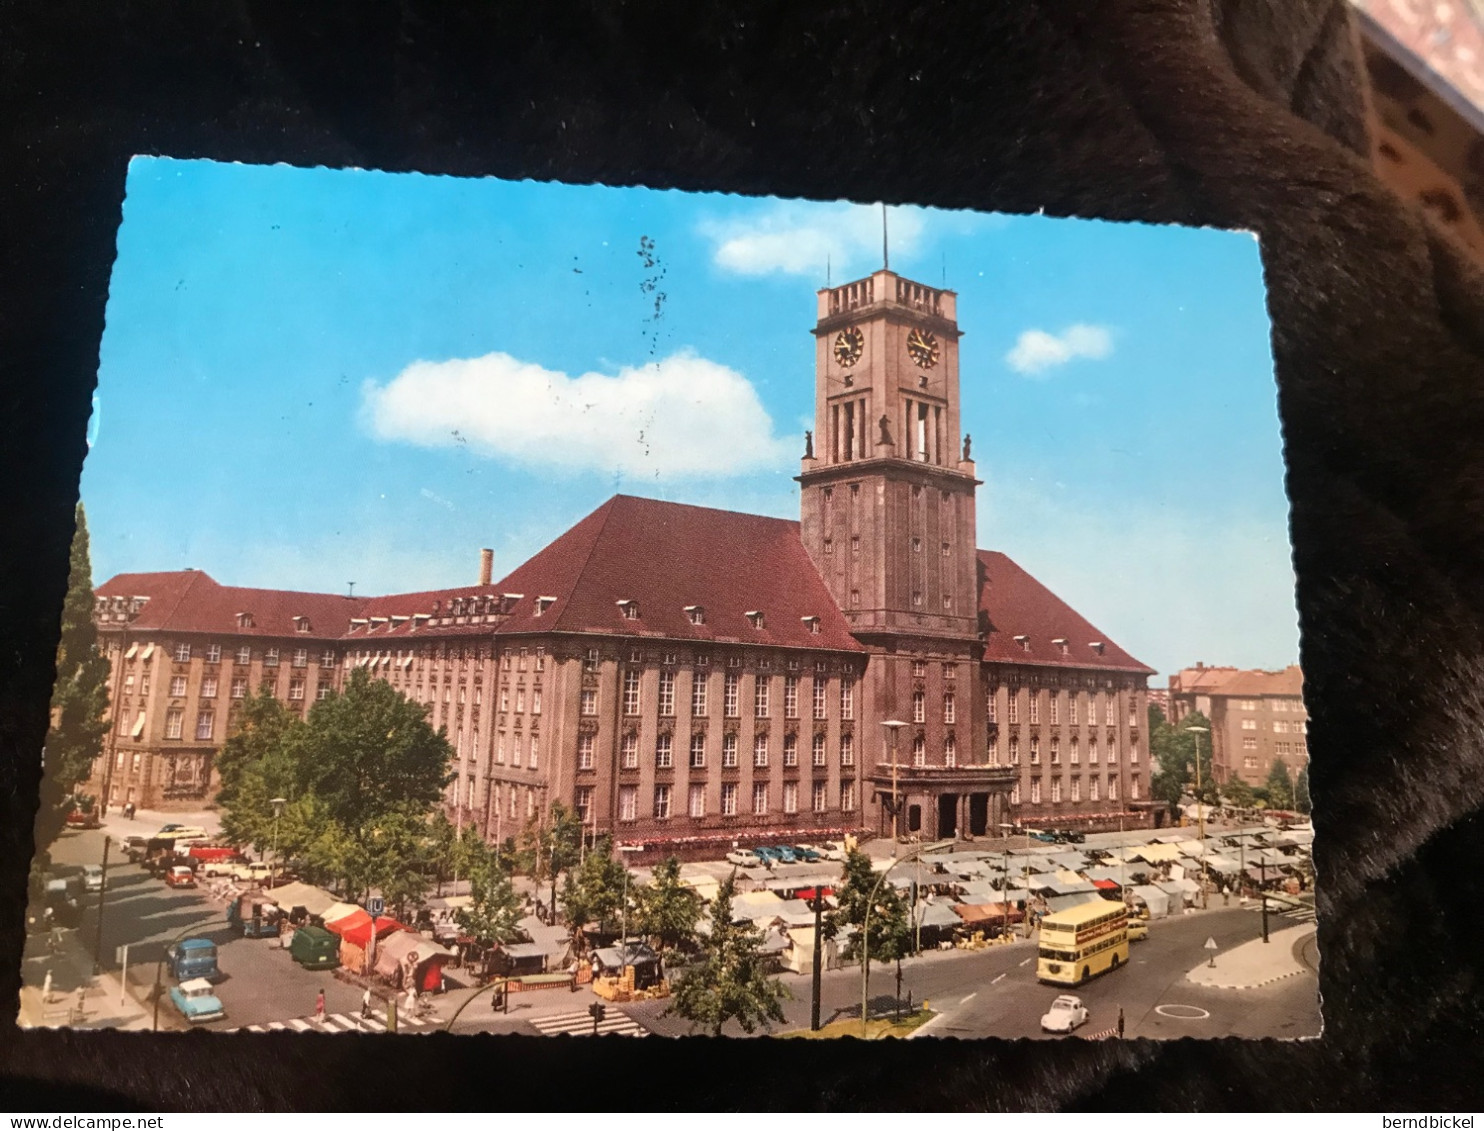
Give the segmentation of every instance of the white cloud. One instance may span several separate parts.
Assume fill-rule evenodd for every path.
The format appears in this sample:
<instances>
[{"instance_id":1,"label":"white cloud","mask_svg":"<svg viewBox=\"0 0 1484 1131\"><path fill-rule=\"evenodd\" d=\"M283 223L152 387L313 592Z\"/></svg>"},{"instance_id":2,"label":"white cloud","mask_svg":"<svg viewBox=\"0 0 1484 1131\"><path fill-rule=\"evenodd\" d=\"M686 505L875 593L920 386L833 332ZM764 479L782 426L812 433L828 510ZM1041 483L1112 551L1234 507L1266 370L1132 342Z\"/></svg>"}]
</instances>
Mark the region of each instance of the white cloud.
<instances>
[{"instance_id":1,"label":"white cloud","mask_svg":"<svg viewBox=\"0 0 1484 1131\"><path fill-rule=\"evenodd\" d=\"M497 352L479 358L413 363L384 385L368 381L363 388L362 421L374 437L429 447L467 446L471 451L530 467L661 477L723 477L784 463L798 445L778 439L754 387L739 372L684 350L653 364L622 368L613 376L590 372L575 377Z\"/></svg>"},{"instance_id":2,"label":"white cloud","mask_svg":"<svg viewBox=\"0 0 1484 1131\"><path fill-rule=\"evenodd\" d=\"M1076 358L1101 359L1109 356L1113 349L1112 335L1107 327L1079 323L1069 326L1057 335L1038 329L1030 329L1022 332L1013 348L1005 356L1005 361L1013 369L1020 373L1033 376L1051 367L1064 364Z\"/></svg>"},{"instance_id":3,"label":"white cloud","mask_svg":"<svg viewBox=\"0 0 1484 1131\"><path fill-rule=\"evenodd\" d=\"M844 203L823 204L777 201L759 215L707 220L700 225L700 234L714 243L713 260L720 268L746 275L762 275L776 272L824 277L827 259L838 281L849 277L849 273L880 265L882 249L881 206ZM893 206L887 208L890 252L909 259L922 245L926 224L922 208Z\"/></svg>"}]
</instances>

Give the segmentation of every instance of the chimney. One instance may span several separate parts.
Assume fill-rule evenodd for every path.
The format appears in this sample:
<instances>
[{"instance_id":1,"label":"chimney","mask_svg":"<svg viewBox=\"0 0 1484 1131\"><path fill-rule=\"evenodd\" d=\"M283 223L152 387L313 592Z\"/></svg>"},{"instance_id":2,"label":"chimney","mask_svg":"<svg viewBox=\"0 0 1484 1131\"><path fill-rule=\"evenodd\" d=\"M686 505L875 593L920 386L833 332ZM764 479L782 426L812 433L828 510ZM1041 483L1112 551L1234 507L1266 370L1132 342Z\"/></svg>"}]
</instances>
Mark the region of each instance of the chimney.
<instances>
[{"instance_id":1,"label":"chimney","mask_svg":"<svg viewBox=\"0 0 1484 1131\"><path fill-rule=\"evenodd\" d=\"M483 548L480 552L480 567L478 585L483 586L489 586L492 581L492 571L494 552L492 548Z\"/></svg>"}]
</instances>

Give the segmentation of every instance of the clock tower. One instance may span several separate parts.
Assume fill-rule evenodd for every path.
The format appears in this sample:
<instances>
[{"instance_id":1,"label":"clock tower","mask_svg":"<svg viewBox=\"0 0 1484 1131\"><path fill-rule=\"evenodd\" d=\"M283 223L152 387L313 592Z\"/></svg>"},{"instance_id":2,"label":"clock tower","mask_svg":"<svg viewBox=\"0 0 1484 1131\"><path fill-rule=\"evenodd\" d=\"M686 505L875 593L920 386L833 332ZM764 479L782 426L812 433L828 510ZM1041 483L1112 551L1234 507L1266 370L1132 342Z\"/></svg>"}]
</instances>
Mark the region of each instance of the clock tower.
<instances>
[{"instance_id":1,"label":"clock tower","mask_svg":"<svg viewBox=\"0 0 1484 1131\"><path fill-rule=\"evenodd\" d=\"M974 468L960 435L959 340L955 292L930 288L883 269L862 280L819 291L816 336L816 439L800 470L802 538L810 556L859 637L974 638L978 635Z\"/></svg>"}]
</instances>

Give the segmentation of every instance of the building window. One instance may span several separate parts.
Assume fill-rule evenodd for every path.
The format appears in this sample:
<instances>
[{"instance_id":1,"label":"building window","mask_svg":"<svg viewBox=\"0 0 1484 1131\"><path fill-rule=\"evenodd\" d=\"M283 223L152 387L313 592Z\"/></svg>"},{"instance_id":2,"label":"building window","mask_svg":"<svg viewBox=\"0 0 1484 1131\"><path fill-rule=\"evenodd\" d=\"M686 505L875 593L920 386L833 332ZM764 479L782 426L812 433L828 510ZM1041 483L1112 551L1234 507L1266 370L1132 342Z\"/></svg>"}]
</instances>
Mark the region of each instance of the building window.
<instances>
[{"instance_id":1,"label":"building window","mask_svg":"<svg viewBox=\"0 0 1484 1131\"><path fill-rule=\"evenodd\" d=\"M695 818L704 817L706 812L705 803L705 786L701 784L690 784L688 791L688 808L690 817Z\"/></svg>"},{"instance_id":2,"label":"building window","mask_svg":"<svg viewBox=\"0 0 1484 1131\"><path fill-rule=\"evenodd\" d=\"M1041 784L1040 779L1033 779L1031 782L1031 804L1040 804L1041 800Z\"/></svg>"},{"instance_id":3,"label":"building window","mask_svg":"<svg viewBox=\"0 0 1484 1131\"><path fill-rule=\"evenodd\" d=\"M171 678L170 684L169 693L172 698L180 698L186 695L187 680L185 676L175 676Z\"/></svg>"},{"instance_id":4,"label":"building window","mask_svg":"<svg viewBox=\"0 0 1484 1131\"><path fill-rule=\"evenodd\" d=\"M723 736L722 749L722 768L735 768L738 764L738 740L736 734L727 734Z\"/></svg>"},{"instance_id":5,"label":"building window","mask_svg":"<svg viewBox=\"0 0 1484 1131\"><path fill-rule=\"evenodd\" d=\"M212 737L214 725L214 711L199 711L196 728L196 741L209 741Z\"/></svg>"},{"instance_id":6,"label":"building window","mask_svg":"<svg viewBox=\"0 0 1484 1131\"><path fill-rule=\"evenodd\" d=\"M203 676L199 694L200 698L215 698L217 695L218 683L217 676Z\"/></svg>"},{"instance_id":7,"label":"building window","mask_svg":"<svg viewBox=\"0 0 1484 1131\"><path fill-rule=\"evenodd\" d=\"M926 744L924 735L918 735L914 737L912 752L912 765L915 767L922 767L926 765Z\"/></svg>"},{"instance_id":8,"label":"building window","mask_svg":"<svg viewBox=\"0 0 1484 1131\"><path fill-rule=\"evenodd\" d=\"M1055 736L1051 736L1049 744L1050 760L1050 764L1055 765L1059 764L1060 760L1059 738ZM1075 738L1072 743L1072 749L1076 751Z\"/></svg>"},{"instance_id":9,"label":"building window","mask_svg":"<svg viewBox=\"0 0 1484 1131\"><path fill-rule=\"evenodd\" d=\"M1029 739L1029 760L1031 765L1036 765L1040 764L1039 736L1033 735Z\"/></svg>"},{"instance_id":10,"label":"building window","mask_svg":"<svg viewBox=\"0 0 1484 1131\"><path fill-rule=\"evenodd\" d=\"M1049 703L1049 722L1054 725L1059 723L1059 711L1060 693L1053 691L1050 696Z\"/></svg>"},{"instance_id":11,"label":"building window","mask_svg":"<svg viewBox=\"0 0 1484 1131\"><path fill-rule=\"evenodd\" d=\"M707 693L708 685L705 676L696 674L693 678L692 686L691 709L693 717L705 717L708 711Z\"/></svg>"},{"instance_id":12,"label":"building window","mask_svg":"<svg viewBox=\"0 0 1484 1131\"><path fill-rule=\"evenodd\" d=\"M597 690L587 689L581 692L580 699L580 713L584 716L590 717L598 715Z\"/></svg>"},{"instance_id":13,"label":"building window","mask_svg":"<svg viewBox=\"0 0 1484 1131\"><path fill-rule=\"evenodd\" d=\"M636 769L638 765L638 735L630 733L623 736L621 743L621 769Z\"/></svg>"},{"instance_id":14,"label":"building window","mask_svg":"<svg viewBox=\"0 0 1484 1131\"><path fill-rule=\"evenodd\" d=\"M1079 725L1080 710L1079 703L1079 696L1077 692L1071 692L1069 695L1069 706L1068 710L1069 718L1070 725Z\"/></svg>"},{"instance_id":15,"label":"building window","mask_svg":"<svg viewBox=\"0 0 1484 1131\"><path fill-rule=\"evenodd\" d=\"M318 685L316 697L318 701L323 701L329 698L332 691L332 686L330 682L321 679Z\"/></svg>"},{"instance_id":16,"label":"building window","mask_svg":"<svg viewBox=\"0 0 1484 1131\"><path fill-rule=\"evenodd\" d=\"M523 687L518 687L516 691L516 703L515 710L517 714L524 714L525 710L525 691ZM461 684L459 688L458 701L460 705L464 704L466 700L466 687Z\"/></svg>"},{"instance_id":17,"label":"building window","mask_svg":"<svg viewBox=\"0 0 1484 1131\"><path fill-rule=\"evenodd\" d=\"M798 763L798 739L796 734L791 733L785 735L783 745L783 766L788 767L796 767Z\"/></svg>"},{"instance_id":18,"label":"building window","mask_svg":"<svg viewBox=\"0 0 1484 1131\"><path fill-rule=\"evenodd\" d=\"M594 754L595 736L591 734L581 734L578 739L578 747L577 768L581 770L590 770L594 768Z\"/></svg>"},{"instance_id":19,"label":"building window","mask_svg":"<svg viewBox=\"0 0 1484 1131\"><path fill-rule=\"evenodd\" d=\"M947 767L956 767L957 763L956 748L956 741L954 735L950 735L945 738L944 745L944 765Z\"/></svg>"},{"instance_id":20,"label":"building window","mask_svg":"<svg viewBox=\"0 0 1484 1131\"><path fill-rule=\"evenodd\" d=\"M768 677L757 676L755 680L754 695L754 713L756 718L767 718L769 714L769 694L770 690Z\"/></svg>"},{"instance_id":21,"label":"building window","mask_svg":"<svg viewBox=\"0 0 1484 1131\"><path fill-rule=\"evenodd\" d=\"M299 678L295 678L290 681L288 698L292 701L301 701L304 699L305 687L305 681Z\"/></svg>"},{"instance_id":22,"label":"building window","mask_svg":"<svg viewBox=\"0 0 1484 1131\"><path fill-rule=\"evenodd\" d=\"M1139 758L1138 747L1136 743L1130 742L1129 747L1129 761L1131 765L1138 764ZM1115 748L1110 748L1109 755L1109 762L1116 761L1117 752Z\"/></svg>"},{"instance_id":23,"label":"building window","mask_svg":"<svg viewBox=\"0 0 1484 1131\"><path fill-rule=\"evenodd\" d=\"M216 663L220 662L221 656L221 646L216 644L206 645L205 654L206 663Z\"/></svg>"},{"instance_id":24,"label":"building window","mask_svg":"<svg viewBox=\"0 0 1484 1131\"><path fill-rule=\"evenodd\" d=\"M659 678L659 716L673 717L675 713L675 697L674 693L675 677L673 672L667 671L661 671Z\"/></svg>"},{"instance_id":25,"label":"building window","mask_svg":"<svg viewBox=\"0 0 1484 1131\"><path fill-rule=\"evenodd\" d=\"M740 678L735 672L728 672L725 677L724 684L724 713L727 718L739 718L739 692Z\"/></svg>"},{"instance_id":26,"label":"building window","mask_svg":"<svg viewBox=\"0 0 1484 1131\"><path fill-rule=\"evenodd\" d=\"M842 678L840 684L841 720L853 720L854 687L854 680L849 678Z\"/></svg>"},{"instance_id":27,"label":"building window","mask_svg":"<svg viewBox=\"0 0 1484 1131\"><path fill-rule=\"evenodd\" d=\"M1130 778L1130 799L1136 801L1140 799L1140 785L1139 778L1136 776Z\"/></svg>"},{"instance_id":28,"label":"building window","mask_svg":"<svg viewBox=\"0 0 1484 1131\"><path fill-rule=\"evenodd\" d=\"M1243 768L1246 770L1256 770L1258 759L1254 756L1243 757Z\"/></svg>"},{"instance_id":29,"label":"building window","mask_svg":"<svg viewBox=\"0 0 1484 1131\"><path fill-rule=\"evenodd\" d=\"M1111 726L1115 725L1115 714L1116 710L1115 695L1111 692L1107 692L1105 698L1104 722L1106 726Z\"/></svg>"},{"instance_id":30,"label":"building window","mask_svg":"<svg viewBox=\"0 0 1484 1131\"><path fill-rule=\"evenodd\" d=\"M1028 705L1028 719L1031 724L1038 724L1040 720L1039 717L1040 693L1033 690L1029 696Z\"/></svg>"},{"instance_id":31,"label":"building window","mask_svg":"<svg viewBox=\"0 0 1484 1131\"><path fill-rule=\"evenodd\" d=\"M583 670L590 672L594 672L598 671L600 658L599 649L595 647L587 648L583 663ZM508 656L504 659L508 660Z\"/></svg>"},{"instance_id":32,"label":"building window","mask_svg":"<svg viewBox=\"0 0 1484 1131\"><path fill-rule=\"evenodd\" d=\"M850 811L856 809L856 789L854 781L842 781L840 787L840 805L842 810Z\"/></svg>"},{"instance_id":33,"label":"building window","mask_svg":"<svg viewBox=\"0 0 1484 1131\"><path fill-rule=\"evenodd\" d=\"M812 739L812 765L816 767L823 767L827 765L826 736L822 733L815 733Z\"/></svg>"},{"instance_id":34,"label":"building window","mask_svg":"<svg viewBox=\"0 0 1484 1131\"><path fill-rule=\"evenodd\" d=\"M622 696L623 712L625 716L634 716L640 714L640 677L638 671L628 670L624 672Z\"/></svg>"},{"instance_id":35,"label":"building window","mask_svg":"<svg viewBox=\"0 0 1484 1131\"><path fill-rule=\"evenodd\" d=\"M588 824L591 818L594 787L590 786L577 787L574 795L575 807L578 813L580 824ZM498 809L498 800L494 808Z\"/></svg>"},{"instance_id":36,"label":"building window","mask_svg":"<svg viewBox=\"0 0 1484 1131\"><path fill-rule=\"evenodd\" d=\"M532 689L531 712L534 715L541 715L541 710L542 692L540 687L536 687ZM475 703L479 704L481 688L476 687L475 692Z\"/></svg>"},{"instance_id":37,"label":"building window","mask_svg":"<svg viewBox=\"0 0 1484 1131\"><path fill-rule=\"evenodd\" d=\"M1099 780L1096 776L1089 780L1089 801L1096 802L1099 800Z\"/></svg>"},{"instance_id":38,"label":"building window","mask_svg":"<svg viewBox=\"0 0 1484 1131\"><path fill-rule=\"evenodd\" d=\"M506 737L504 733L500 732L497 736L494 752L494 759L495 763L501 765L505 764L506 759L505 750L505 741Z\"/></svg>"},{"instance_id":39,"label":"building window","mask_svg":"<svg viewBox=\"0 0 1484 1131\"><path fill-rule=\"evenodd\" d=\"M783 785L783 811L787 814L792 814L798 812L798 786L796 782L788 782Z\"/></svg>"},{"instance_id":40,"label":"building window","mask_svg":"<svg viewBox=\"0 0 1484 1131\"><path fill-rule=\"evenodd\" d=\"M943 722L948 725L954 724L956 720L956 698L954 692L945 692L943 699Z\"/></svg>"},{"instance_id":41,"label":"building window","mask_svg":"<svg viewBox=\"0 0 1484 1131\"><path fill-rule=\"evenodd\" d=\"M705 768L705 733L696 733L691 736L690 745L690 768Z\"/></svg>"},{"instance_id":42,"label":"building window","mask_svg":"<svg viewBox=\"0 0 1484 1131\"><path fill-rule=\"evenodd\" d=\"M768 811L768 800L769 788L766 783L754 783L752 797L752 811L754 815L765 815Z\"/></svg>"},{"instance_id":43,"label":"building window","mask_svg":"<svg viewBox=\"0 0 1484 1131\"><path fill-rule=\"evenodd\" d=\"M631 822L637 820L637 786L627 785L620 787L618 792L619 808L619 817L621 821Z\"/></svg>"},{"instance_id":44,"label":"building window","mask_svg":"<svg viewBox=\"0 0 1484 1131\"><path fill-rule=\"evenodd\" d=\"M997 706L995 693L992 688L986 698L986 718L988 723L997 723Z\"/></svg>"},{"instance_id":45,"label":"building window","mask_svg":"<svg viewBox=\"0 0 1484 1131\"><path fill-rule=\"evenodd\" d=\"M784 683L784 717L788 719L796 719L798 715L798 690L799 680L797 676L786 676Z\"/></svg>"},{"instance_id":46,"label":"building window","mask_svg":"<svg viewBox=\"0 0 1484 1131\"><path fill-rule=\"evenodd\" d=\"M1241 720L1241 729L1246 730L1257 730L1257 720L1249 718L1245 718Z\"/></svg>"},{"instance_id":47,"label":"building window","mask_svg":"<svg viewBox=\"0 0 1484 1131\"><path fill-rule=\"evenodd\" d=\"M234 677L231 682L231 698L236 700L245 699L247 692L247 679L244 677Z\"/></svg>"},{"instance_id":48,"label":"building window","mask_svg":"<svg viewBox=\"0 0 1484 1131\"><path fill-rule=\"evenodd\" d=\"M705 615L704 608L700 606L689 606L683 610L687 613L690 623L694 625L704 625L705 621Z\"/></svg>"},{"instance_id":49,"label":"building window","mask_svg":"<svg viewBox=\"0 0 1484 1131\"><path fill-rule=\"evenodd\" d=\"M301 648L295 650L292 666L298 668L306 667L308 663L308 653L307 649Z\"/></svg>"},{"instance_id":50,"label":"building window","mask_svg":"<svg viewBox=\"0 0 1484 1131\"><path fill-rule=\"evenodd\" d=\"M235 655L235 663L241 665L246 665L250 663L251 657L251 649L248 645L237 648Z\"/></svg>"},{"instance_id":51,"label":"building window","mask_svg":"<svg viewBox=\"0 0 1484 1131\"><path fill-rule=\"evenodd\" d=\"M1018 737L1013 736L1009 738L1008 748L1009 760L1011 765L1019 765L1020 761L1020 749Z\"/></svg>"},{"instance_id":52,"label":"building window","mask_svg":"<svg viewBox=\"0 0 1484 1131\"><path fill-rule=\"evenodd\" d=\"M754 740L754 767L766 767L768 763L768 736L764 734L757 734Z\"/></svg>"},{"instance_id":53,"label":"building window","mask_svg":"<svg viewBox=\"0 0 1484 1131\"><path fill-rule=\"evenodd\" d=\"M1081 801L1080 794L1081 783L1079 778L1073 778L1071 782L1071 795L1070 799L1073 803L1077 803Z\"/></svg>"},{"instance_id":54,"label":"building window","mask_svg":"<svg viewBox=\"0 0 1484 1131\"><path fill-rule=\"evenodd\" d=\"M654 818L659 819L668 819L671 815L671 795L672 787L668 784L657 784L654 788Z\"/></svg>"},{"instance_id":55,"label":"building window","mask_svg":"<svg viewBox=\"0 0 1484 1131\"><path fill-rule=\"evenodd\" d=\"M279 666L279 649L275 648L267 648L265 652L263 661L265 666L274 667Z\"/></svg>"},{"instance_id":56,"label":"building window","mask_svg":"<svg viewBox=\"0 0 1484 1131\"><path fill-rule=\"evenodd\" d=\"M1007 722L1011 724L1015 724L1019 722L1019 707L1018 690L1012 689L1008 692L1007 707Z\"/></svg>"},{"instance_id":57,"label":"building window","mask_svg":"<svg viewBox=\"0 0 1484 1131\"><path fill-rule=\"evenodd\" d=\"M1019 781L1012 783L1010 798L1011 805L1019 805L1021 800L1020 793L1020 784Z\"/></svg>"},{"instance_id":58,"label":"building window","mask_svg":"<svg viewBox=\"0 0 1484 1131\"><path fill-rule=\"evenodd\" d=\"M721 790L721 811L723 816L737 816L737 803L738 787L736 783L723 783Z\"/></svg>"},{"instance_id":59,"label":"building window","mask_svg":"<svg viewBox=\"0 0 1484 1131\"><path fill-rule=\"evenodd\" d=\"M618 602L620 608L624 619L632 620L636 620L640 618L639 607L636 601L628 600L622 600Z\"/></svg>"},{"instance_id":60,"label":"building window","mask_svg":"<svg viewBox=\"0 0 1484 1131\"><path fill-rule=\"evenodd\" d=\"M823 781L817 781L812 784L811 808L814 813L824 812L827 807L827 783Z\"/></svg>"},{"instance_id":61,"label":"building window","mask_svg":"<svg viewBox=\"0 0 1484 1131\"><path fill-rule=\"evenodd\" d=\"M173 657L176 662L182 663L189 662L191 655L191 645L187 643L177 643L174 648Z\"/></svg>"},{"instance_id":62,"label":"building window","mask_svg":"<svg viewBox=\"0 0 1484 1131\"><path fill-rule=\"evenodd\" d=\"M1255 750L1257 747L1257 742L1255 737L1242 737L1242 749L1247 750ZM1279 744L1281 749L1283 744Z\"/></svg>"},{"instance_id":63,"label":"building window","mask_svg":"<svg viewBox=\"0 0 1484 1131\"><path fill-rule=\"evenodd\" d=\"M657 737L656 746L656 768L667 769L673 767L673 740L671 735L663 734Z\"/></svg>"},{"instance_id":64,"label":"building window","mask_svg":"<svg viewBox=\"0 0 1484 1131\"><path fill-rule=\"evenodd\" d=\"M912 660L911 670L913 678L922 678L926 676L927 672L927 665L926 660Z\"/></svg>"},{"instance_id":65,"label":"building window","mask_svg":"<svg viewBox=\"0 0 1484 1131\"><path fill-rule=\"evenodd\" d=\"M327 651L322 654L320 661L321 668L332 668L336 666L337 659L334 651Z\"/></svg>"},{"instance_id":66,"label":"building window","mask_svg":"<svg viewBox=\"0 0 1484 1131\"><path fill-rule=\"evenodd\" d=\"M826 680L815 678L812 683L812 700L813 718L818 721L827 719Z\"/></svg>"},{"instance_id":67,"label":"building window","mask_svg":"<svg viewBox=\"0 0 1484 1131\"><path fill-rule=\"evenodd\" d=\"M914 691L912 695L912 721L915 723L921 723L925 722L925 693L921 691Z\"/></svg>"}]
</instances>

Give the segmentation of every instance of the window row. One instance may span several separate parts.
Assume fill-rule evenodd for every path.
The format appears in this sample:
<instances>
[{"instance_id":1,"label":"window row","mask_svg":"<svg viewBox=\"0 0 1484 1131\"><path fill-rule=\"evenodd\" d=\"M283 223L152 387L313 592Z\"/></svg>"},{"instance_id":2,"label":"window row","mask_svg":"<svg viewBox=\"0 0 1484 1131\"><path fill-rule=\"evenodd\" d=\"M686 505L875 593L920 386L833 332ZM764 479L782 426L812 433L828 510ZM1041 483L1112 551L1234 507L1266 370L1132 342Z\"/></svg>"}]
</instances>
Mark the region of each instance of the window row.
<instances>
[{"instance_id":1,"label":"window row","mask_svg":"<svg viewBox=\"0 0 1484 1131\"><path fill-rule=\"evenodd\" d=\"M621 689L622 713L630 718L643 714L642 676L639 671L631 669L623 673ZM773 683L770 677L758 676L752 680L752 717L771 718L774 710ZM741 718L742 681L739 673L729 672L724 675L722 687L722 713L726 718ZM674 672L661 672L658 681L657 708L659 717L675 717L677 700ZM786 676L783 681L782 717L793 720L800 717L800 676ZM690 711L691 717L707 717L710 709L710 681L700 676L691 683ZM811 681L810 702L812 717L818 721L828 718L828 681L816 679ZM840 680L838 692L840 719L848 721L854 719L855 679L845 678ZM585 689L581 695L581 714L591 717L599 713L597 689Z\"/></svg>"},{"instance_id":2,"label":"window row","mask_svg":"<svg viewBox=\"0 0 1484 1131\"><path fill-rule=\"evenodd\" d=\"M1066 747L1067 765L1080 765L1084 759L1088 765L1098 765L1100 760L1110 765L1119 762L1119 747L1115 740L1100 746L1096 737L1089 737L1084 745L1072 736ZM1041 737L1032 735L1027 740L1029 765L1037 765L1042 763ZM1061 765L1062 748L1059 737L1053 736L1048 741L1047 751L1050 765ZM1021 741L1019 736L1011 736L1007 742L1009 764L1018 765L1021 761ZM1131 742L1127 748L1129 764L1134 765L1140 763L1139 744ZM992 737L988 743L992 762L998 762L998 740Z\"/></svg>"},{"instance_id":3,"label":"window row","mask_svg":"<svg viewBox=\"0 0 1484 1131\"><path fill-rule=\"evenodd\" d=\"M188 663L194 654L199 654L208 665L222 662L223 648L217 644L200 646L199 653L191 643L177 642L171 650L172 660L177 663ZM276 647L268 647L258 652L265 666L279 666L282 661L282 650ZM232 658L237 665L246 665L252 662L254 652L251 646L243 645L233 649ZM291 665L299 668L307 667L312 657L310 649L300 648L292 651L290 658ZM338 663L338 653L328 650L320 653L316 658L321 667L335 667ZM133 660L140 646L134 643L125 653L125 660ZM153 644L143 647L141 658L146 661L153 655Z\"/></svg>"},{"instance_id":4,"label":"window row","mask_svg":"<svg viewBox=\"0 0 1484 1131\"><path fill-rule=\"evenodd\" d=\"M1061 779L1052 779L1046 800L1053 804L1065 802L1078 803L1083 800L1081 779L1073 778L1064 793L1064 785ZM1115 777L1109 777L1105 784L1096 778L1088 778L1086 801L1119 801L1119 780ZM1034 777L1029 784L1029 804L1035 805L1043 802L1042 780ZM1129 800L1136 801L1141 799L1141 781L1137 776L1129 778ZM1017 782L1012 785L1010 800L1012 805L1022 804L1021 784Z\"/></svg>"},{"instance_id":5,"label":"window row","mask_svg":"<svg viewBox=\"0 0 1484 1131\"><path fill-rule=\"evenodd\" d=\"M1116 693L1109 692L1102 696L1101 711L1099 707L1099 693L1089 693L1084 704L1077 693L1070 693L1065 696L1058 692L1050 692L1045 700L1047 723L1061 724L1063 701L1066 706L1066 722L1071 725L1098 725L1099 714L1103 720L1101 725L1114 726L1117 721ZM1042 721L1042 695L1032 691L1025 703L1025 721L1036 725ZM1005 701L1006 723L1021 723L1021 699L1017 691L1012 690ZM1130 701L1128 712L1128 726L1138 729L1139 724L1137 705ZM998 721L995 697L991 695L988 700L988 715L991 722Z\"/></svg>"},{"instance_id":6,"label":"window row","mask_svg":"<svg viewBox=\"0 0 1484 1131\"><path fill-rule=\"evenodd\" d=\"M774 811L775 798L782 802L779 811L787 815L801 812L801 801L807 801L809 811L821 813L829 811L829 793L828 782L813 782L805 792L797 782L784 783L776 795L769 783L753 783L751 790L750 815L761 816ZM668 819L675 815L676 787L664 783L653 786L651 808L643 816L659 820ZM632 822L641 818L639 786L625 785L618 789L618 817L621 822ZM686 791L686 816L702 819L708 815L707 787L703 784L691 784ZM738 783L723 783L720 790L719 814L726 817L739 816L742 791ZM576 790L575 805L583 823L590 821L595 787L583 786ZM856 805L855 783L847 780L839 785L838 808L847 811L854 810Z\"/></svg>"},{"instance_id":7,"label":"window row","mask_svg":"<svg viewBox=\"0 0 1484 1131\"><path fill-rule=\"evenodd\" d=\"M654 740L653 763L657 769L669 769L675 766L676 741L673 735L660 735ZM619 769L634 770L640 767L639 735L629 733L620 738ZM693 769L704 769L708 763L707 734L697 733L690 736L688 747L688 766ZM584 734L578 738L577 767L581 770L593 770L596 764L596 735ZM739 740L736 734L725 734L720 740L720 766L734 769L740 765ZM783 737L780 750L781 764L786 768L800 765L800 736L790 734ZM770 765L771 735L760 734L753 737L752 766L760 768ZM826 737L816 733L809 741L809 764L815 768L829 765ZM840 735L838 750L840 766L849 767L855 764L853 734Z\"/></svg>"}]
</instances>

